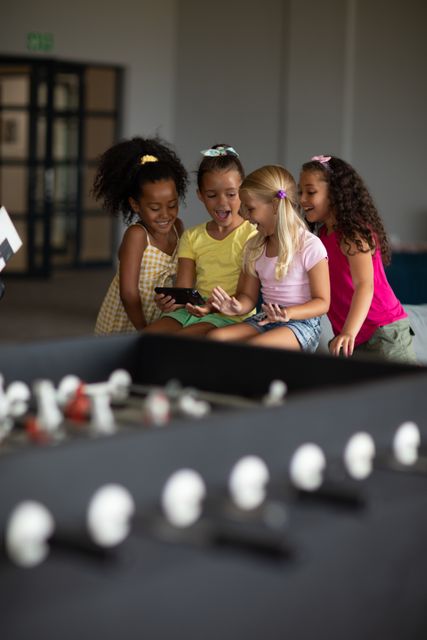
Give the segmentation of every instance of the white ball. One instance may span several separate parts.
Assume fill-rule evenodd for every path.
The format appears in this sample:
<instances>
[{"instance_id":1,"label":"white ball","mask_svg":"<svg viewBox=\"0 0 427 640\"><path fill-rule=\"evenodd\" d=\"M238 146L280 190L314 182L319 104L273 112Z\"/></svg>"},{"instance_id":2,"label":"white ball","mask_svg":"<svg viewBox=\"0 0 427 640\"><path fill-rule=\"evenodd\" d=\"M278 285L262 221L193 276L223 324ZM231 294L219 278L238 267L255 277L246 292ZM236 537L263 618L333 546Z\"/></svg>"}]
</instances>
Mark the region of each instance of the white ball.
<instances>
[{"instance_id":1,"label":"white ball","mask_svg":"<svg viewBox=\"0 0 427 640\"><path fill-rule=\"evenodd\" d=\"M314 491L320 487L323 481L323 473L326 466L326 459L322 450L318 445L311 443L307 443L300 446L294 453L291 459L289 469L289 474L292 482L297 488L308 491Z\"/></svg>"},{"instance_id":2,"label":"white ball","mask_svg":"<svg viewBox=\"0 0 427 640\"><path fill-rule=\"evenodd\" d=\"M161 497L161 502L162 508L166 517L170 523L177 527L185 527L190 526L196 522L200 516L202 511L202 502L206 495L206 489L205 484L200 474L191 469L181 469L172 474L164 486Z\"/></svg>"},{"instance_id":3,"label":"white ball","mask_svg":"<svg viewBox=\"0 0 427 640\"><path fill-rule=\"evenodd\" d=\"M270 476L267 466L261 458L253 455L249 455L239 460L234 466L231 472L228 485L231 496L235 504L240 508L246 510L250 510L258 507L265 500L266 492L266 486L269 480Z\"/></svg>"},{"instance_id":4,"label":"white ball","mask_svg":"<svg viewBox=\"0 0 427 640\"><path fill-rule=\"evenodd\" d=\"M34 567L43 561L47 556L49 552L49 548L47 542L54 530L54 521L52 515L45 506L37 502L28 500L21 503L15 507L10 516L6 527L5 540L6 550L11 560L16 564L22 567Z\"/></svg>"},{"instance_id":5,"label":"white ball","mask_svg":"<svg viewBox=\"0 0 427 640\"><path fill-rule=\"evenodd\" d=\"M135 511L135 506L134 501L129 491L123 486L116 484L107 484L96 491L90 501L87 512L87 526L90 534L95 543L104 547L111 547L120 544L128 535L130 531L130 523Z\"/></svg>"},{"instance_id":6,"label":"white ball","mask_svg":"<svg viewBox=\"0 0 427 640\"><path fill-rule=\"evenodd\" d=\"M373 461L375 454L375 444L371 435L365 432L358 432L350 438L344 450L344 464L349 474L354 478L360 480L369 476L372 471L373 465Z\"/></svg>"},{"instance_id":7,"label":"white ball","mask_svg":"<svg viewBox=\"0 0 427 640\"><path fill-rule=\"evenodd\" d=\"M416 462L418 455L418 451L421 441L420 431L415 422L408 421L401 424L396 431L393 440L393 451L396 458L402 465L411 465Z\"/></svg>"}]
</instances>

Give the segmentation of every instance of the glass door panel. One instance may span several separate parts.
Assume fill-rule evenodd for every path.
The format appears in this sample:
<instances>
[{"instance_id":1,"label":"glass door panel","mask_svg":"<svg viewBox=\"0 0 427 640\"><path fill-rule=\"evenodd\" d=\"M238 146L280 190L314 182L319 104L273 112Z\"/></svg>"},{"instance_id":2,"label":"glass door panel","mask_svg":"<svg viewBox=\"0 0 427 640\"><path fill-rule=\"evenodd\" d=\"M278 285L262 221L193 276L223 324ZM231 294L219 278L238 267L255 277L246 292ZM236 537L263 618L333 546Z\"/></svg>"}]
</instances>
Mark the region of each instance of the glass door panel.
<instances>
[{"instance_id":1,"label":"glass door panel","mask_svg":"<svg viewBox=\"0 0 427 640\"><path fill-rule=\"evenodd\" d=\"M97 160L100 154L113 144L115 137L115 128L116 124L114 118L108 117L98 117L90 116L86 118L85 127L85 160Z\"/></svg>"},{"instance_id":2,"label":"glass door panel","mask_svg":"<svg viewBox=\"0 0 427 640\"><path fill-rule=\"evenodd\" d=\"M99 155L117 140L119 131L121 71L118 67L61 62L45 58L25 58L25 65L16 58L0 56L0 200L6 207L23 240L24 247L7 271L22 271L36 275L48 275L53 268L97 264L111 265L114 229L118 222L102 211L91 195L93 180Z\"/></svg>"},{"instance_id":3,"label":"glass door panel","mask_svg":"<svg viewBox=\"0 0 427 640\"><path fill-rule=\"evenodd\" d=\"M0 154L3 160L7 161L12 160L26 160L28 152L28 138L29 116L28 112L22 109L18 109L12 110L2 109L0 116L0 126L1 130L0 141Z\"/></svg>"},{"instance_id":4,"label":"glass door panel","mask_svg":"<svg viewBox=\"0 0 427 640\"><path fill-rule=\"evenodd\" d=\"M28 253L26 248L28 236L27 220L29 175L28 164L29 128L30 117L28 108L30 92L30 66L0 65L0 204L5 206L23 242L23 248L13 257L8 265L8 271L25 272L28 267L27 257Z\"/></svg>"},{"instance_id":5,"label":"glass door panel","mask_svg":"<svg viewBox=\"0 0 427 640\"><path fill-rule=\"evenodd\" d=\"M75 163L78 161L79 143L78 137L79 135L79 122L77 117L55 117L53 129L53 157L54 161L59 161L63 160L67 161L71 161Z\"/></svg>"},{"instance_id":6,"label":"glass door panel","mask_svg":"<svg viewBox=\"0 0 427 640\"><path fill-rule=\"evenodd\" d=\"M19 215L25 215L27 210L28 174L28 168L25 166L11 166L6 165L1 167L0 174L0 198L1 204L5 206L8 212L12 216Z\"/></svg>"}]
</instances>

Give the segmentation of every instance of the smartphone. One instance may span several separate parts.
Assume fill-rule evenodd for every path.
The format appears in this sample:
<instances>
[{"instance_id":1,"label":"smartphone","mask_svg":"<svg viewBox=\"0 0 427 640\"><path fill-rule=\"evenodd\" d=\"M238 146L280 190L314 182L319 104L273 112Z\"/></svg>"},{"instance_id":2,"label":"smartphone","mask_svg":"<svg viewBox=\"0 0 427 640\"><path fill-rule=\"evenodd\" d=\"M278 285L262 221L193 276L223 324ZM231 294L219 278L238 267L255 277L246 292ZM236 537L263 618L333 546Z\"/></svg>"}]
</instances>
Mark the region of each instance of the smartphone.
<instances>
[{"instance_id":1,"label":"smartphone","mask_svg":"<svg viewBox=\"0 0 427 640\"><path fill-rule=\"evenodd\" d=\"M171 296L177 304L185 304L189 303L193 305L201 306L205 304L205 301L197 289L192 288L170 287L155 287L154 291L158 294L162 294Z\"/></svg>"}]
</instances>

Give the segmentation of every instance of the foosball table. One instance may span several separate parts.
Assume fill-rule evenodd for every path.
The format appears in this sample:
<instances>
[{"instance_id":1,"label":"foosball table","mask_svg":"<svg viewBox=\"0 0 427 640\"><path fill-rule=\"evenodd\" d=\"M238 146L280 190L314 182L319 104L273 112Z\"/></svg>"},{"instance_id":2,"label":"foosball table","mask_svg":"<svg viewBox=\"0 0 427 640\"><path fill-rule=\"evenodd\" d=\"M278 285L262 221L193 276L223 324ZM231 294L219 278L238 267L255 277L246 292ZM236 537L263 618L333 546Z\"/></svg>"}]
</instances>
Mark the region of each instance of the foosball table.
<instances>
[{"instance_id":1,"label":"foosball table","mask_svg":"<svg viewBox=\"0 0 427 640\"><path fill-rule=\"evenodd\" d=\"M165 336L128 335L86 338L0 347L0 519L2 535L1 608L0 628L6 640L33 638L194 638L253 639L266 638L425 639L427 632L427 466L426 369L419 367L347 359Z\"/></svg>"}]
</instances>

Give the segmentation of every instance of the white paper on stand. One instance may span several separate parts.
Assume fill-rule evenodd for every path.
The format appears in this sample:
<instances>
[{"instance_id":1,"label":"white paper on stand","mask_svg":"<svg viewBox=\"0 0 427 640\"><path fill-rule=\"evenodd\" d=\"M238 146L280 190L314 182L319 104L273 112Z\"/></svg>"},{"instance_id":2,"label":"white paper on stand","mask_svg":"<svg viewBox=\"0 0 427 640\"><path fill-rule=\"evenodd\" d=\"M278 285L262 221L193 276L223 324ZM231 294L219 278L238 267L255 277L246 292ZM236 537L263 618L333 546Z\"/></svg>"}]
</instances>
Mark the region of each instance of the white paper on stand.
<instances>
[{"instance_id":1,"label":"white paper on stand","mask_svg":"<svg viewBox=\"0 0 427 640\"><path fill-rule=\"evenodd\" d=\"M22 242L12 221L7 211L3 205L0 209L0 273L4 268L8 260L19 250L22 245Z\"/></svg>"}]
</instances>

